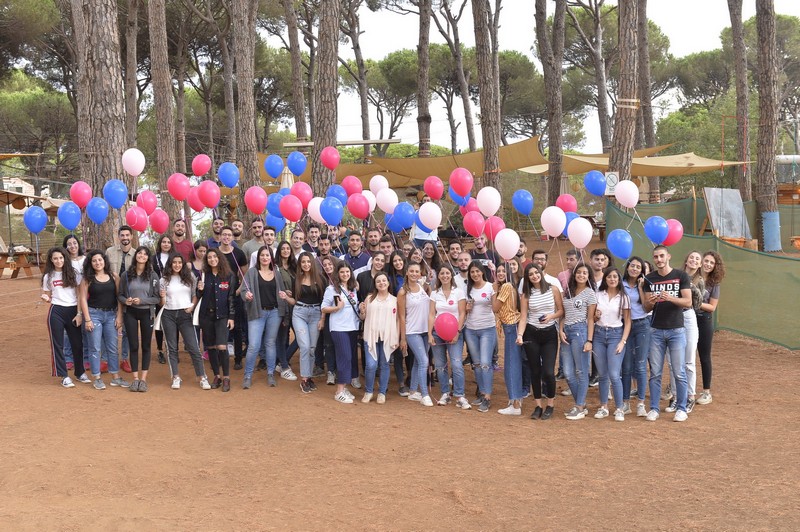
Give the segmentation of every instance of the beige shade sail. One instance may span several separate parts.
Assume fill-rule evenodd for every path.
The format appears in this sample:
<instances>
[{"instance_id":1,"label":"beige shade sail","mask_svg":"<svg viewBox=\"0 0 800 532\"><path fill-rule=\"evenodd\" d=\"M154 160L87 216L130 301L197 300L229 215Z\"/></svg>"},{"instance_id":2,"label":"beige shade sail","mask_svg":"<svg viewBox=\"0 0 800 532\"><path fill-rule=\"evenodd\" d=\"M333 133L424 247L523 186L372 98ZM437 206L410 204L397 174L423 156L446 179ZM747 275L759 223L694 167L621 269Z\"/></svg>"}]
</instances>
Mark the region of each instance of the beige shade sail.
<instances>
[{"instance_id":1,"label":"beige shade sail","mask_svg":"<svg viewBox=\"0 0 800 532\"><path fill-rule=\"evenodd\" d=\"M726 167L748 164L748 162L726 161L704 158L690 152L676 155L645 157L634 157L631 169L631 175L643 177L658 176L664 177L693 174L717 170ZM583 173L591 170L608 171L608 159L604 157L595 157L571 155L563 158L571 160L574 166L581 169L574 173Z\"/></svg>"},{"instance_id":2,"label":"beige shade sail","mask_svg":"<svg viewBox=\"0 0 800 532\"><path fill-rule=\"evenodd\" d=\"M563 172L569 175L575 175L584 173L595 169L605 171L603 165L607 168L608 164L609 154L568 155L566 153L563 157ZM672 144L667 144L650 148L646 148L634 151L634 158L641 158L648 157L672 146ZM518 170L528 173L540 175L546 174L550 168L546 162L544 163L522 168Z\"/></svg>"}]
</instances>

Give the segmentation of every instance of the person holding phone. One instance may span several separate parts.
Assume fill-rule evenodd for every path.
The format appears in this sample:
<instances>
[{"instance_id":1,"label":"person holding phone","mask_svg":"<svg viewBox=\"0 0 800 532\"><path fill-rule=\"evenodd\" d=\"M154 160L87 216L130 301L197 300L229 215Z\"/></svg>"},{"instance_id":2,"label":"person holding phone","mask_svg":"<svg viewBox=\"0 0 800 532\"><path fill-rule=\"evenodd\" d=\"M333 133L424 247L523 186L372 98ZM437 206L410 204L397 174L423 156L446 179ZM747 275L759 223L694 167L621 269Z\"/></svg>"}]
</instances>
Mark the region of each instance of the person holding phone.
<instances>
[{"instance_id":1,"label":"person holding phone","mask_svg":"<svg viewBox=\"0 0 800 532\"><path fill-rule=\"evenodd\" d=\"M204 342L208 351L209 359L215 377L211 385L212 389L222 388L223 392L230 392L230 364L227 349L227 342L229 331L233 330L235 313L234 300L238 277L230 269L228 262L217 248L207 251L205 258L205 265L197 285L197 295L199 299L199 320Z\"/></svg>"},{"instance_id":2,"label":"person holding phone","mask_svg":"<svg viewBox=\"0 0 800 532\"><path fill-rule=\"evenodd\" d=\"M353 404L354 396L347 389L347 384L351 383L358 370L358 365L354 358L360 323L357 296L357 284L353 275L353 270L347 262L341 261L337 264L334 276L334 283L326 288L321 307L322 313L330 316L329 326L334 345L337 371L335 400L344 404Z\"/></svg>"}]
</instances>

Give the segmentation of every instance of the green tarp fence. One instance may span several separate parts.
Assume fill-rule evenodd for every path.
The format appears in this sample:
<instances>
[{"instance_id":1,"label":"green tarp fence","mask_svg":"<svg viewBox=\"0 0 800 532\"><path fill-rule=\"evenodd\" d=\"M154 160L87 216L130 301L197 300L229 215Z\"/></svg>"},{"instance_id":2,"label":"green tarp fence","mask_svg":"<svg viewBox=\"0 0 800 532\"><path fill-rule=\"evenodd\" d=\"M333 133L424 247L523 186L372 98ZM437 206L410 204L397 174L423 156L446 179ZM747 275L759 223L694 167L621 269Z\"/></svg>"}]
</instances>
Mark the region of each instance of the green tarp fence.
<instances>
[{"instance_id":1,"label":"green tarp fence","mask_svg":"<svg viewBox=\"0 0 800 532\"><path fill-rule=\"evenodd\" d=\"M680 242L670 247L671 266L681 268L687 254L694 250L700 251L715 250L723 257L726 275L721 287L720 300L716 314L717 327L781 345L793 350L800 350L800 260L758 252L729 244L713 236L695 236L705 217L705 204L698 199L696 223L693 219L692 199L662 204L636 206L636 212L642 221L654 215L680 220L686 232ZM652 262L652 244L645 235L642 224L632 212L626 213L607 200L606 204L607 232L620 228L629 230L634 240L634 254ZM791 215L791 207L781 210L782 235L790 233L785 215ZM746 213L750 219L751 227L755 227L755 205L745 204ZM800 220L794 220L794 235L800 235ZM785 249L792 245L786 239ZM795 216L800 219L800 209Z\"/></svg>"}]
</instances>

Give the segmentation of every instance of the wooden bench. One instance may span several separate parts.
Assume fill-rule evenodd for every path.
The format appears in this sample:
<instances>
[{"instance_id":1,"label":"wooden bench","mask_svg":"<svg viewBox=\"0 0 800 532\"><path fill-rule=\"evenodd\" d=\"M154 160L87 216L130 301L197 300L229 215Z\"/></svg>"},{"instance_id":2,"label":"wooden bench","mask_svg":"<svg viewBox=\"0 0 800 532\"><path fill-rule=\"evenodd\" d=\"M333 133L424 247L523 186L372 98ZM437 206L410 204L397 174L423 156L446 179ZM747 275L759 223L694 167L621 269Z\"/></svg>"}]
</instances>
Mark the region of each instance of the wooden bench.
<instances>
[{"instance_id":1,"label":"wooden bench","mask_svg":"<svg viewBox=\"0 0 800 532\"><path fill-rule=\"evenodd\" d=\"M32 277L33 275L31 268L36 266L28 260L29 255L34 255L30 252L20 252L11 254L4 252L0 254L0 274L4 273L6 268L11 270L11 279L17 278L21 270L24 271L27 276Z\"/></svg>"}]
</instances>

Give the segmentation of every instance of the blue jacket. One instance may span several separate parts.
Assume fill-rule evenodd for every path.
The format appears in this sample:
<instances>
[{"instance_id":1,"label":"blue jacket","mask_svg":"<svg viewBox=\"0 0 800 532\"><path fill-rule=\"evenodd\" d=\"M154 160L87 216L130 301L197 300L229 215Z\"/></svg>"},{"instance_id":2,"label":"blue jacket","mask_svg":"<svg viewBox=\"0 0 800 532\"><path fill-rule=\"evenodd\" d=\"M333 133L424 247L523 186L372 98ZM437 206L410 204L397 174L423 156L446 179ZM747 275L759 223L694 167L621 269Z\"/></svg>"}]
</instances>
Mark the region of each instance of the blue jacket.
<instances>
[{"instance_id":1,"label":"blue jacket","mask_svg":"<svg viewBox=\"0 0 800 532\"><path fill-rule=\"evenodd\" d=\"M200 303L200 318L209 318L213 320L224 319L233 320L235 314L234 297L237 286L237 277L231 273L226 280L212 274L205 273L204 290L197 289L197 295Z\"/></svg>"}]
</instances>

